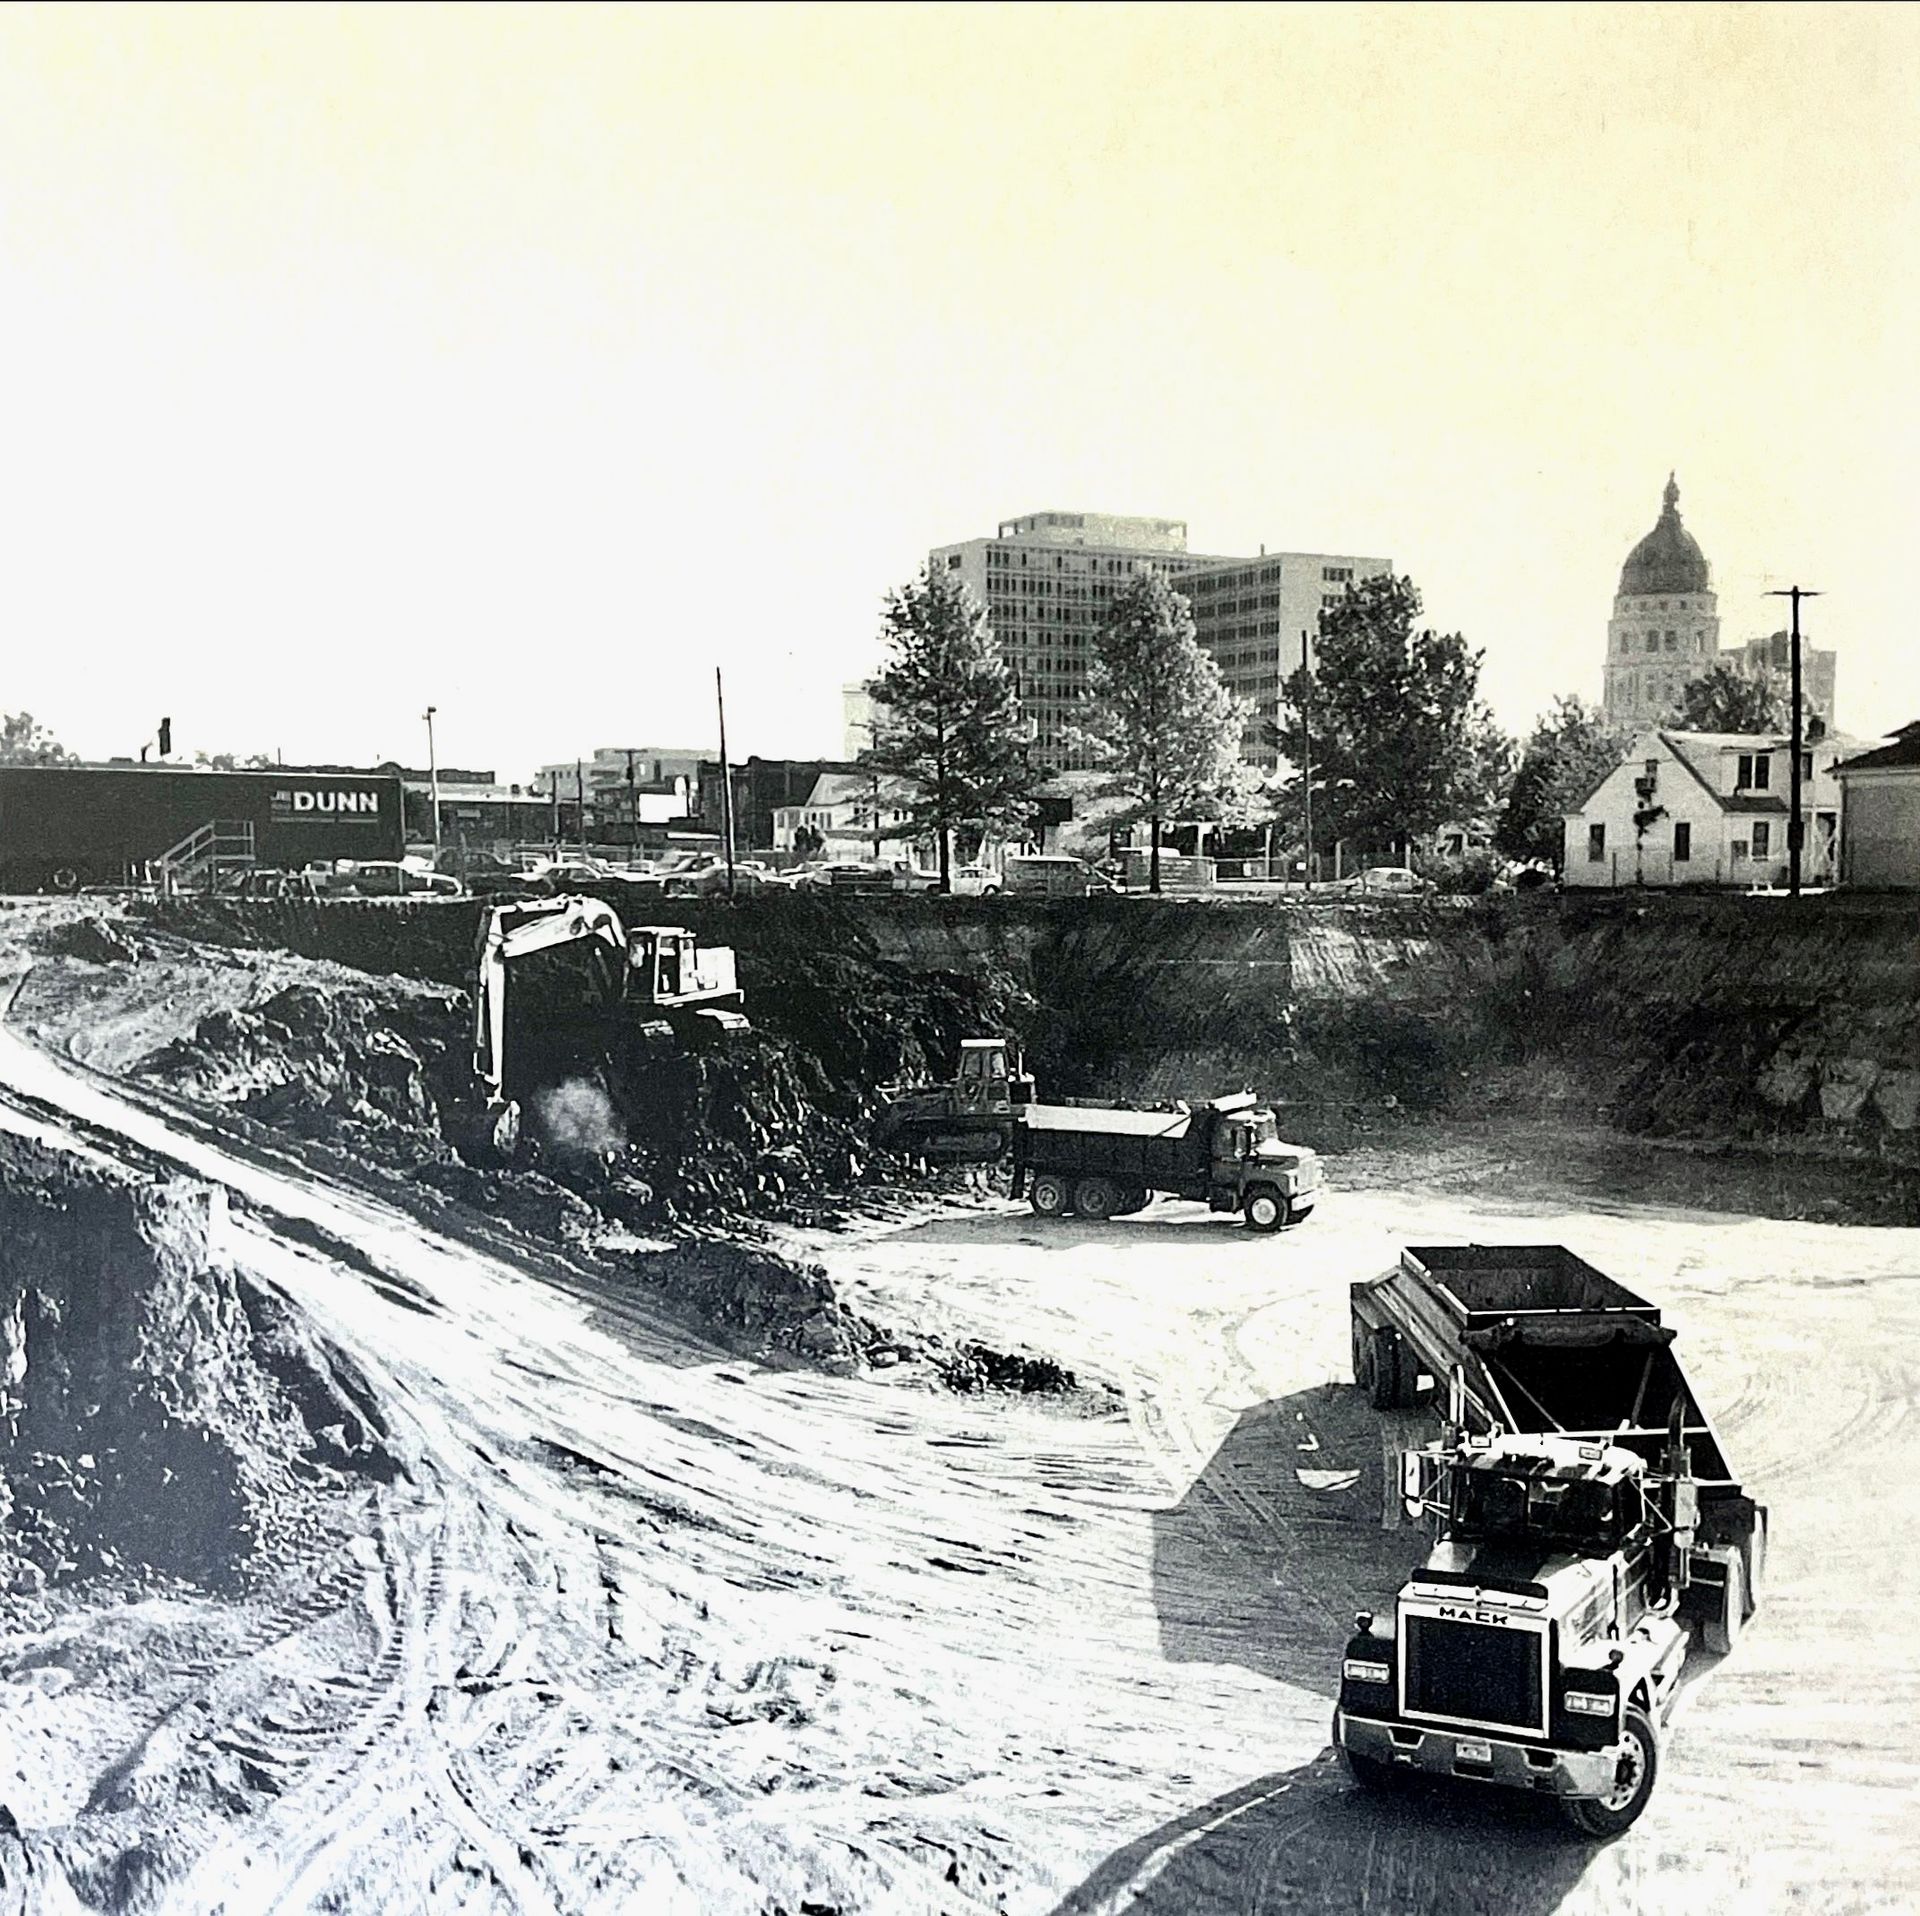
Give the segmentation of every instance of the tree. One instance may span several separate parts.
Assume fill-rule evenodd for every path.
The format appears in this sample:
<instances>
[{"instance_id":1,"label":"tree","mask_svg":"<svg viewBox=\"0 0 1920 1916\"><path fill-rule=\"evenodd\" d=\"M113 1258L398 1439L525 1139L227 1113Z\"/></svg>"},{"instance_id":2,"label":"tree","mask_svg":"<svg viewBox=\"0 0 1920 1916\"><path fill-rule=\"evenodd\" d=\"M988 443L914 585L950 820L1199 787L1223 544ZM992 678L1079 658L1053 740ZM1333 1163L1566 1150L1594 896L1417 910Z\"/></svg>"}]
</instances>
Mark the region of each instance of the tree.
<instances>
[{"instance_id":1,"label":"tree","mask_svg":"<svg viewBox=\"0 0 1920 1916\"><path fill-rule=\"evenodd\" d=\"M1257 774L1240 756L1240 743L1252 708L1226 687L1211 656L1198 643L1189 603L1157 575L1139 575L1116 596L1108 623L1097 637L1080 723L1072 728L1073 740L1087 751L1097 769L1096 791L1126 801L1113 817L1115 825L1145 820L1150 826L1149 890L1159 892L1162 831L1168 821L1216 819L1228 824L1247 823L1260 814Z\"/></svg>"},{"instance_id":2,"label":"tree","mask_svg":"<svg viewBox=\"0 0 1920 1916\"><path fill-rule=\"evenodd\" d=\"M243 756L228 752L209 754L204 751L195 751L194 762L196 766L223 771L254 769L272 769L275 762L268 754L256 753Z\"/></svg>"},{"instance_id":3,"label":"tree","mask_svg":"<svg viewBox=\"0 0 1920 1916\"><path fill-rule=\"evenodd\" d=\"M62 747L52 734L27 712L0 715L0 765L56 765L77 762L77 755Z\"/></svg>"},{"instance_id":4,"label":"tree","mask_svg":"<svg viewBox=\"0 0 1920 1916\"><path fill-rule=\"evenodd\" d=\"M1495 831L1495 845L1510 858L1562 866L1564 850L1564 815L1577 809L1624 756L1629 739L1608 727L1601 712L1574 696L1563 696L1538 720L1526 742Z\"/></svg>"},{"instance_id":5,"label":"tree","mask_svg":"<svg viewBox=\"0 0 1920 1916\"><path fill-rule=\"evenodd\" d=\"M962 582L927 565L912 583L887 595L882 635L891 655L881 672L865 686L874 706L872 739L858 763L896 794L908 834L936 839L940 887L949 890L953 833L965 829L1009 835L1024 829L1045 772L1029 763L1018 695L982 605Z\"/></svg>"},{"instance_id":6,"label":"tree","mask_svg":"<svg viewBox=\"0 0 1920 1916\"><path fill-rule=\"evenodd\" d=\"M1282 722L1268 734L1282 750L1297 751L1304 721L1310 738L1316 830L1368 845L1404 845L1450 820L1480 817L1498 802L1512 767L1512 745L1477 694L1483 653L1469 649L1461 636L1416 628L1423 602L1411 579L1382 574L1350 584L1337 604L1322 609L1314 658L1284 682Z\"/></svg>"},{"instance_id":7,"label":"tree","mask_svg":"<svg viewBox=\"0 0 1920 1916\"><path fill-rule=\"evenodd\" d=\"M1767 678L1751 676L1718 662L1683 688L1678 705L1677 729L1750 735L1781 731L1787 723L1788 699L1780 696Z\"/></svg>"}]
</instances>

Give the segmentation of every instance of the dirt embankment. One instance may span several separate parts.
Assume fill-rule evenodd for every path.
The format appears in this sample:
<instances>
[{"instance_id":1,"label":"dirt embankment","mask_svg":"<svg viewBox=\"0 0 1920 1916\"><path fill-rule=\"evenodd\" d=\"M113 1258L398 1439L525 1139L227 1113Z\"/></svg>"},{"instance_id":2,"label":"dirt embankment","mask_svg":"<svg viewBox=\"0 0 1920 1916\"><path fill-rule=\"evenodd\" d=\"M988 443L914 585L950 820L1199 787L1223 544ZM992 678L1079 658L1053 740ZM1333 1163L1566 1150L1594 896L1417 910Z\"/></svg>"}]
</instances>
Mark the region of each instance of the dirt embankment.
<instances>
[{"instance_id":1,"label":"dirt embankment","mask_svg":"<svg viewBox=\"0 0 1920 1916\"><path fill-rule=\"evenodd\" d=\"M281 1302L239 1277L218 1251L221 1196L189 1180L134 1186L20 1139L0 1136L0 1486L0 1586L18 1596L89 1577L180 1579L218 1590L236 1587L262 1558L282 1556L312 1522L314 1502L352 1476L390 1477L393 1468L376 1415L352 1371L317 1347Z\"/></svg>"},{"instance_id":2,"label":"dirt embankment","mask_svg":"<svg viewBox=\"0 0 1920 1916\"><path fill-rule=\"evenodd\" d=\"M821 1111L850 1125L855 1148L877 1082L946 1069L955 1039L971 1030L1013 1030L1047 1092L1141 1098L1250 1085L1275 1099L1309 1141L1338 1149L1406 1113L1599 1120L1639 1136L1778 1149L1903 1168L1920 1162L1920 906L1899 898L1565 897L1218 905L1184 900L819 900L781 896L741 905L662 903L658 915L737 948L756 1021L782 1043ZM196 931L239 941L281 941L310 955L457 985L464 979L478 915L475 907L352 911L298 906L186 907Z\"/></svg>"}]
</instances>

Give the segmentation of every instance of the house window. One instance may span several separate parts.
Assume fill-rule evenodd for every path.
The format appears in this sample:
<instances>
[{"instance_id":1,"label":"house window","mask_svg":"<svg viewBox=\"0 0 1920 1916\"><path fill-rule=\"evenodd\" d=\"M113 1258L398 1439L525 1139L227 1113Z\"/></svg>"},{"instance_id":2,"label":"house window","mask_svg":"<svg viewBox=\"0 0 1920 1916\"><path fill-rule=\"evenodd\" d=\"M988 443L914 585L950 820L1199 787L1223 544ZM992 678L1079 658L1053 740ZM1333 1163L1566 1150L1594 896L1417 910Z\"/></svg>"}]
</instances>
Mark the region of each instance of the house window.
<instances>
[{"instance_id":1,"label":"house window","mask_svg":"<svg viewBox=\"0 0 1920 1916\"><path fill-rule=\"evenodd\" d=\"M1737 839L1730 842L1730 852L1732 861L1736 863L1744 861L1748 853L1748 841Z\"/></svg>"},{"instance_id":2,"label":"house window","mask_svg":"<svg viewBox=\"0 0 1920 1916\"><path fill-rule=\"evenodd\" d=\"M1690 862L1691 828L1689 821L1677 821L1674 826L1673 845L1673 859L1675 863Z\"/></svg>"},{"instance_id":3,"label":"house window","mask_svg":"<svg viewBox=\"0 0 1920 1916\"><path fill-rule=\"evenodd\" d=\"M1648 654L1653 654L1658 652L1660 645L1659 633L1655 631L1650 631L1646 634L1645 649Z\"/></svg>"},{"instance_id":4,"label":"house window","mask_svg":"<svg viewBox=\"0 0 1920 1916\"><path fill-rule=\"evenodd\" d=\"M1770 785L1770 754L1739 754L1737 764L1737 790L1767 790Z\"/></svg>"},{"instance_id":5,"label":"house window","mask_svg":"<svg viewBox=\"0 0 1920 1916\"><path fill-rule=\"evenodd\" d=\"M1813 775L1813 759L1811 753L1802 754L1801 768L1801 774L1803 782L1811 782Z\"/></svg>"},{"instance_id":6,"label":"house window","mask_svg":"<svg viewBox=\"0 0 1920 1916\"><path fill-rule=\"evenodd\" d=\"M1751 829L1751 846L1753 858L1758 859L1768 857L1770 848L1770 824L1765 821L1755 821Z\"/></svg>"},{"instance_id":7,"label":"house window","mask_svg":"<svg viewBox=\"0 0 1920 1916\"><path fill-rule=\"evenodd\" d=\"M1590 823L1588 830L1588 858L1590 862L1602 861L1605 856L1605 823Z\"/></svg>"}]
</instances>

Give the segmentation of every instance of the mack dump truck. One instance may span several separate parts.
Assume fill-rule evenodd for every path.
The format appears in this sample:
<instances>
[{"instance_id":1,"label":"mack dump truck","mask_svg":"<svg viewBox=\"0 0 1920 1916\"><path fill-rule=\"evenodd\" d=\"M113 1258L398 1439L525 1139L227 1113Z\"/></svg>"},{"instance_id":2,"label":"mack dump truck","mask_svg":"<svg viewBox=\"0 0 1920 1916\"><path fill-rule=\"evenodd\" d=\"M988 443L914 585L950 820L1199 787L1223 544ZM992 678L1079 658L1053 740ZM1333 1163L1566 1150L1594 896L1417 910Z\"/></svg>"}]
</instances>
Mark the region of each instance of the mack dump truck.
<instances>
[{"instance_id":1,"label":"mack dump truck","mask_svg":"<svg viewBox=\"0 0 1920 1916\"><path fill-rule=\"evenodd\" d=\"M1404 1452L1400 1491L1408 1516L1432 1520L1436 1542L1384 1620L1359 1612L1343 1661L1332 1739L1351 1777L1365 1788L1387 1788L1405 1771L1462 1777L1550 1794L1586 1834L1611 1837L1637 1820L1655 1783L1661 1739L1693 1634L1724 1655L1759 1600L1768 1516L1737 1484L1720 1440L1680 1368L1658 1308L1560 1246L1407 1248L1395 1269L1350 1291L1355 1376L1379 1409L1410 1407L1429 1380L1446 1401L1441 1441Z\"/></svg>"}]
</instances>

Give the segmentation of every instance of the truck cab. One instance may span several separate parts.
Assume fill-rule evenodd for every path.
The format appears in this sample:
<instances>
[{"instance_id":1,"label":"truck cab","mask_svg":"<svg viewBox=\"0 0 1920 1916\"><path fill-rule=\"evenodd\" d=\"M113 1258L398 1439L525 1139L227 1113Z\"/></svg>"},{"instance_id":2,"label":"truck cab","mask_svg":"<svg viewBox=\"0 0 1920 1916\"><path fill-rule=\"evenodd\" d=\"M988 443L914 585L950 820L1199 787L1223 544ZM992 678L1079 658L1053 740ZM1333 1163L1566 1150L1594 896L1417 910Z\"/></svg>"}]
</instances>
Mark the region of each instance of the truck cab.
<instances>
[{"instance_id":1,"label":"truck cab","mask_svg":"<svg viewBox=\"0 0 1920 1916\"><path fill-rule=\"evenodd\" d=\"M1212 1101L1213 1124L1208 1177L1210 1208L1219 1211L1243 1210L1255 1229L1272 1229L1310 1214L1321 1183L1321 1170L1316 1153L1281 1140L1274 1112L1245 1095Z\"/></svg>"}]
</instances>

